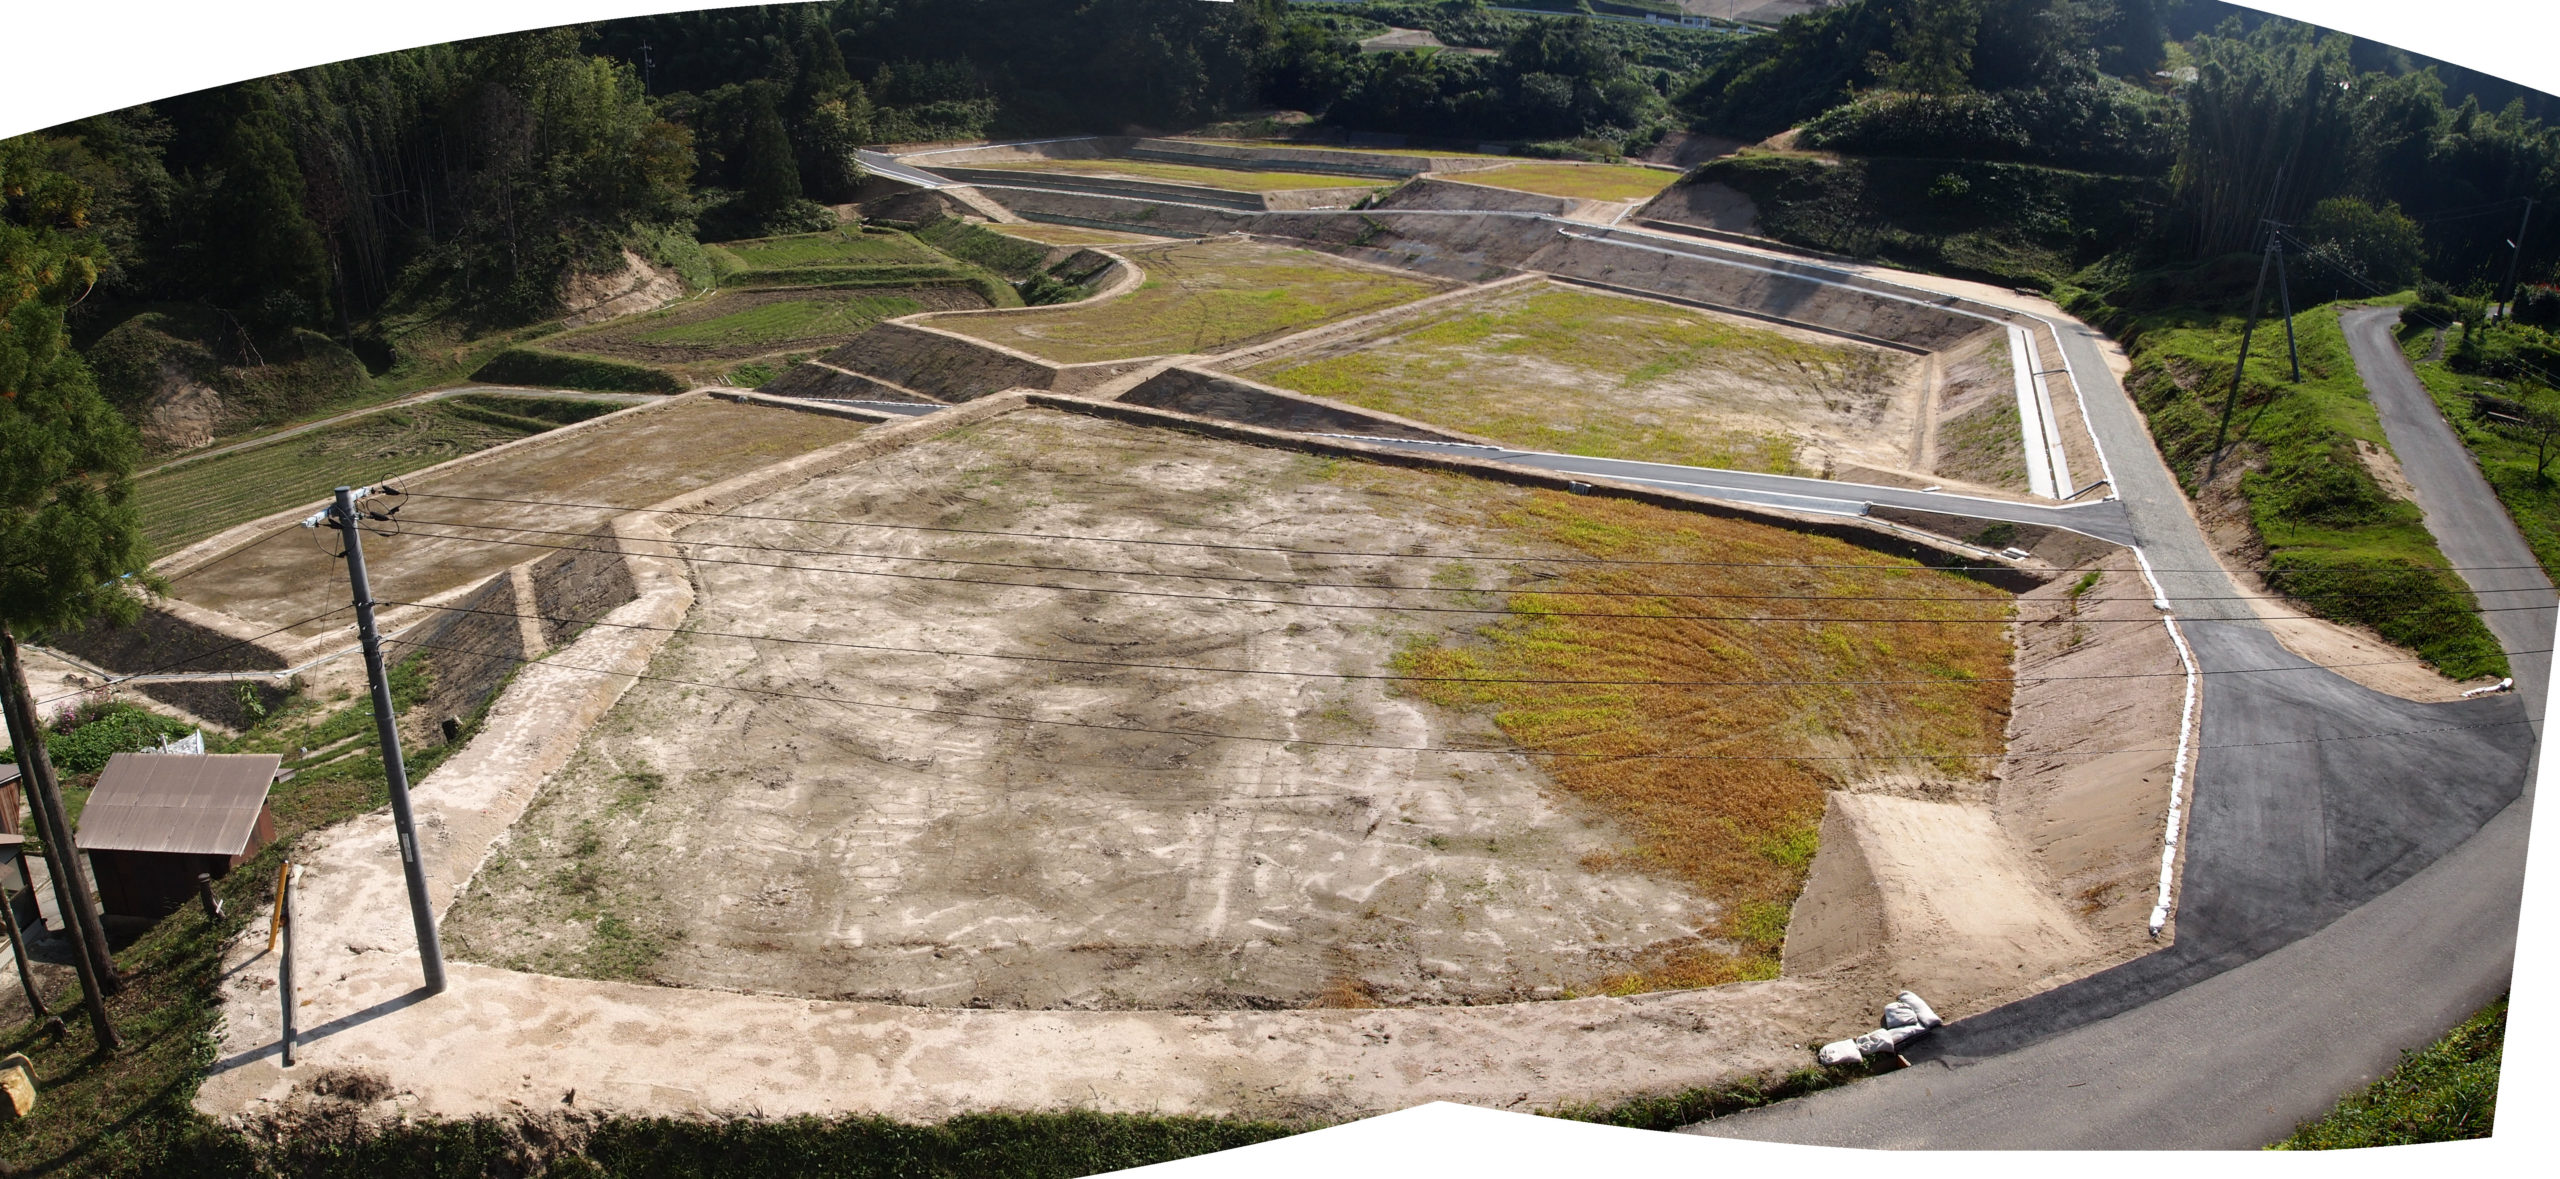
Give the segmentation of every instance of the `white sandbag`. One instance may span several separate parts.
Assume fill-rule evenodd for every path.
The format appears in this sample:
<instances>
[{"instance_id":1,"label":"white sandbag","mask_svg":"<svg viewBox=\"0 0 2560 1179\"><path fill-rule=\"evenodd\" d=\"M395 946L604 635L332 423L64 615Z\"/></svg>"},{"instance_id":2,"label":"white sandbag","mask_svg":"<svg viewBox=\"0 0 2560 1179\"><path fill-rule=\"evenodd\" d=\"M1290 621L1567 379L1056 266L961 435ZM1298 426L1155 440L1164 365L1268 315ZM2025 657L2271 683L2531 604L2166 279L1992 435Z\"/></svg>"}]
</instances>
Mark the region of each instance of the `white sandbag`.
<instances>
[{"instance_id":1,"label":"white sandbag","mask_svg":"<svg viewBox=\"0 0 2560 1179\"><path fill-rule=\"evenodd\" d=\"M1898 1001L1885 1004L1880 1027L1890 1029L1911 1026L1923 1026L1923 1021L1916 1008L1909 1004Z\"/></svg>"},{"instance_id":2,"label":"white sandbag","mask_svg":"<svg viewBox=\"0 0 2560 1179\"><path fill-rule=\"evenodd\" d=\"M1901 1028L1878 1029L1855 1038L1854 1043L1860 1052L1866 1055L1897 1054L1903 1045L1925 1034L1928 1029L1915 1025Z\"/></svg>"},{"instance_id":3,"label":"white sandbag","mask_svg":"<svg viewBox=\"0 0 2560 1179\"><path fill-rule=\"evenodd\" d=\"M1818 1063L1825 1066L1835 1066L1861 1063L1864 1058L1855 1040L1844 1039L1823 1045L1817 1052Z\"/></svg>"},{"instance_id":4,"label":"white sandbag","mask_svg":"<svg viewBox=\"0 0 2560 1179\"><path fill-rule=\"evenodd\" d=\"M1918 1016L1920 1026L1931 1029L1943 1026L1944 1021L1927 1002L1913 992L1906 990L1899 993L1897 997L1898 1002L1913 1009Z\"/></svg>"}]
</instances>

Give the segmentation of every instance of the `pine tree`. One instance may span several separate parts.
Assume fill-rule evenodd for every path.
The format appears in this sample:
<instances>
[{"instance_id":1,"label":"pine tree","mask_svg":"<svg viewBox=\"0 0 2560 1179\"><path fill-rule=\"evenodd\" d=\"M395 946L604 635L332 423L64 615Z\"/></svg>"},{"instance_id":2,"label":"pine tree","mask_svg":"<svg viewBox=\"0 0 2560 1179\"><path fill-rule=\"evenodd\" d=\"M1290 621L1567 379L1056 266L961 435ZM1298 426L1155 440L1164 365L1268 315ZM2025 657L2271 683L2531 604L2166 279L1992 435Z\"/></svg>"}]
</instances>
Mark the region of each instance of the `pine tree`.
<instances>
[{"instance_id":1,"label":"pine tree","mask_svg":"<svg viewBox=\"0 0 2560 1179\"><path fill-rule=\"evenodd\" d=\"M324 241L305 210L302 174L283 121L263 87L252 83L238 90L239 111L224 136L217 155L217 167L202 203L207 232L201 270L204 287L221 305L269 328L321 321L328 307L329 267Z\"/></svg>"},{"instance_id":2,"label":"pine tree","mask_svg":"<svg viewBox=\"0 0 2560 1179\"><path fill-rule=\"evenodd\" d=\"M63 314L98 280L101 246L86 227L89 192L74 179L41 169L31 142L0 140L0 655L12 741L53 865L59 897L71 917L87 1003L102 1046L116 1042L101 1000L120 986L44 747L43 732L18 659L17 633L78 625L102 614L128 620L139 610L127 579L148 579L148 555L132 496L131 471L139 449L133 429L100 397L87 365L70 346Z\"/></svg>"},{"instance_id":3,"label":"pine tree","mask_svg":"<svg viewBox=\"0 0 2560 1179\"><path fill-rule=\"evenodd\" d=\"M741 173L743 191L742 204L749 214L760 219L775 217L803 198L803 192L795 152L769 86L751 86L749 95L750 113L744 147L745 158Z\"/></svg>"}]
</instances>

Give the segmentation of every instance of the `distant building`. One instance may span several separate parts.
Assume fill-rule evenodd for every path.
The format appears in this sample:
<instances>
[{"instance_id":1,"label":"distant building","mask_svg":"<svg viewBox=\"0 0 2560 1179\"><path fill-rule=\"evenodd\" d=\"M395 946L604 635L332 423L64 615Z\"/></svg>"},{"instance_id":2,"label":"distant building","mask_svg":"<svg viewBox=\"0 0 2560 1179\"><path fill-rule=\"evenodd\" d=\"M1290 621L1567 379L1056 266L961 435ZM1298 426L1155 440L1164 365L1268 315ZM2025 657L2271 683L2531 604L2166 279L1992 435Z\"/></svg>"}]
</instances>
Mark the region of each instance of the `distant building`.
<instances>
[{"instance_id":1,"label":"distant building","mask_svg":"<svg viewBox=\"0 0 2560 1179\"><path fill-rule=\"evenodd\" d=\"M157 919L197 896L197 874L219 878L274 840L276 832L266 799L283 760L277 755L143 753L118 753L109 760L81 814L75 839L90 861L102 910L109 916Z\"/></svg>"}]
</instances>

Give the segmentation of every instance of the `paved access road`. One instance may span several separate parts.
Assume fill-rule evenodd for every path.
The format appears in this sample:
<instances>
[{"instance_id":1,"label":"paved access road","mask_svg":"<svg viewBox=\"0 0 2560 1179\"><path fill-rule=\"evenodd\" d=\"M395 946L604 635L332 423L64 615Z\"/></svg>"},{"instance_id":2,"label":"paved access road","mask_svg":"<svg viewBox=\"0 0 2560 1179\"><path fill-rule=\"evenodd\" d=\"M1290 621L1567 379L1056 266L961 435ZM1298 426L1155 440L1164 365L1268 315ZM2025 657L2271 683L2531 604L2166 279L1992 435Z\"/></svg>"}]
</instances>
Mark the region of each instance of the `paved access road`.
<instances>
[{"instance_id":1,"label":"paved access road","mask_svg":"<svg viewBox=\"0 0 2560 1179\"><path fill-rule=\"evenodd\" d=\"M2199 761L2174 946L2073 984L1948 1026L1914 1055L1918 1068L1692 1128L1692 1133L1844 1146L2067 1149L2248 1148L2276 1140L2497 995L2510 975L2528 815L2531 736L2525 694L2538 701L2548 661L2518 657L2521 694L2426 706L2379 695L2319 669L2207 675ZM2307 666L2280 648L2233 594L2134 408L2105 366L2093 332L2065 323L2062 334L2133 524L2208 673ZM2492 499L2485 520L2430 508L2429 523L2460 565L2531 564ZM2403 441L2396 425L2390 438L2422 500L2452 494L2468 455ZM2552 646L2549 610L2492 616L2504 641L2528 650ZM2548 586L2499 588L2506 601L2551 602Z\"/></svg>"},{"instance_id":2,"label":"paved access road","mask_svg":"<svg viewBox=\"0 0 2560 1179\"><path fill-rule=\"evenodd\" d=\"M1655 463L1514 450L1470 444L1357 436L1357 441L1394 448L1458 454L1792 510L1841 515L1864 515L1869 505L1887 505L1991 520L2062 528L2121 544L2135 541L2123 504L2111 500L2071 506L2011 501L1837 481Z\"/></svg>"}]
</instances>

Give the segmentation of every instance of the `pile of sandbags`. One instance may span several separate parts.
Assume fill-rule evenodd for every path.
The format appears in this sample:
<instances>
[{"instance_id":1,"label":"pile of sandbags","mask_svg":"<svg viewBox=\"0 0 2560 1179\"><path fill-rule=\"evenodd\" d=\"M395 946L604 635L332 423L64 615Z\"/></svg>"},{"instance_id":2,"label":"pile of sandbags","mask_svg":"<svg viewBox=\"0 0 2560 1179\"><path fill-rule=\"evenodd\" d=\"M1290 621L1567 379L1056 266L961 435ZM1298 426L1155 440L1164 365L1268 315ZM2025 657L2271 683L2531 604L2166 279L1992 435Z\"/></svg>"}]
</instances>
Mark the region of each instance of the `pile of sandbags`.
<instances>
[{"instance_id":1,"label":"pile of sandbags","mask_svg":"<svg viewBox=\"0 0 2560 1179\"><path fill-rule=\"evenodd\" d=\"M1817 1054L1818 1063L1827 1066L1859 1064L1870 1055L1898 1054L1902 1046L1944 1023L1927 1002L1913 992L1905 990L1884 1006L1879 1028L1859 1036L1822 1045Z\"/></svg>"}]
</instances>

